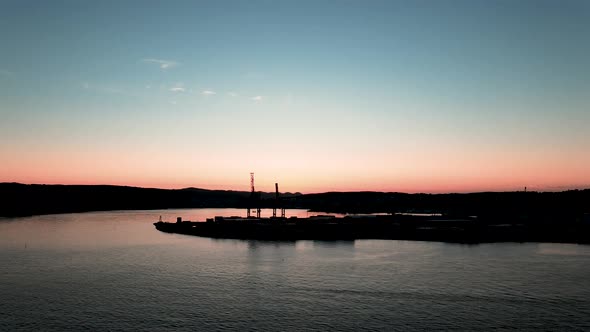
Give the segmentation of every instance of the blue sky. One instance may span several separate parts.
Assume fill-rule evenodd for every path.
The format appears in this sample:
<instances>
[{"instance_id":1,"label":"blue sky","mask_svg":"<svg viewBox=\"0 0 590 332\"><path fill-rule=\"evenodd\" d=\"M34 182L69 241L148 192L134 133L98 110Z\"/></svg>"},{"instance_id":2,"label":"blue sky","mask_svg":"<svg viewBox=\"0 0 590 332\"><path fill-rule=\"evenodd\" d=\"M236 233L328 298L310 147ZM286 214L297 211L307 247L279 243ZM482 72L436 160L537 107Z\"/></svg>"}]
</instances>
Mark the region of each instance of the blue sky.
<instances>
[{"instance_id":1,"label":"blue sky","mask_svg":"<svg viewBox=\"0 0 590 332\"><path fill-rule=\"evenodd\" d=\"M247 188L248 172L255 171L263 184L281 180L295 191L350 190L449 191L512 190L526 185L544 190L589 186L590 138L590 3L586 1L125 1L1 1L0 8L0 158L8 167L0 172L0 181L63 183L107 183L168 187Z\"/></svg>"}]
</instances>

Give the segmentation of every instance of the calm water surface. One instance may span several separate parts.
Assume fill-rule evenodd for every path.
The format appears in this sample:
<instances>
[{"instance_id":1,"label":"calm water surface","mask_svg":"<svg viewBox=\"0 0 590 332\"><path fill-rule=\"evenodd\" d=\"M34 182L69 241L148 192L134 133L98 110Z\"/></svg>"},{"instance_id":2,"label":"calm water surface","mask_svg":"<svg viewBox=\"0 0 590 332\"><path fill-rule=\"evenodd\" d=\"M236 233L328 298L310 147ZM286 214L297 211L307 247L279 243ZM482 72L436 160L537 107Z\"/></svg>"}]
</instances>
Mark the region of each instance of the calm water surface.
<instances>
[{"instance_id":1,"label":"calm water surface","mask_svg":"<svg viewBox=\"0 0 590 332\"><path fill-rule=\"evenodd\" d=\"M245 215L244 211L228 209L99 212L42 216L0 220L0 331L69 330L172 330L176 331L213 330L400 330L553 330L576 331L590 330L590 246L563 244L516 243L471 245L385 240L368 240L344 242L301 241L295 242L268 242L212 239L157 232L152 224L161 214L165 220L184 219L199 220L216 215ZM288 215L306 216L306 211L288 211Z\"/></svg>"}]
</instances>

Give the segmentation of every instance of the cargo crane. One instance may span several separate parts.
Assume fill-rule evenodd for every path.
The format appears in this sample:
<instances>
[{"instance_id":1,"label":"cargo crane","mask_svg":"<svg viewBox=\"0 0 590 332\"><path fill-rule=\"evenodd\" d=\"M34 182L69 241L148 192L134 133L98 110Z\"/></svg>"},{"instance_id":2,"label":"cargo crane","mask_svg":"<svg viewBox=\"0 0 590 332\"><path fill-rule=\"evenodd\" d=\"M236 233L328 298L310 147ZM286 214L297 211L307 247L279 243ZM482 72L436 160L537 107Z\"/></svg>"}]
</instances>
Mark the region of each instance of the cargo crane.
<instances>
[{"instance_id":1,"label":"cargo crane","mask_svg":"<svg viewBox=\"0 0 590 332\"><path fill-rule=\"evenodd\" d=\"M276 213L277 207L280 207L281 211L281 218L285 218L285 209L283 205L280 200L279 194L278 183L275 183L275 202L273 208L273 218L276 218Z\"/></svg>"},{"instance_id":2,"label":"cargo crane","mask_svg":"<svg viewBox=\"0 0 590 332\"><path fill-rule=\"evenodd\" d=\"M255 190L254 174L252 171L250 174L250 195L248 200L247 213L247 218L252 218L252 210L256 209L256 218L261 219L261 193ZM281 212L280 218L285 218L285 208L280 197L278 186L278 183L275 183L275 199L273 205L272 217L277 219L277 209L280 208Z\"/></svg>"},{"instance_id":3,"label":"cargo crane","mask_svg":"<svg viewBox=\"0 0 590 332\"><path fill-rule=\"evenodd\" d=\"M260 203L260 194L255 192L254 179L254 174L252 171L250 174L250 184L251 190L247 211L247 218L251 218L251 212L252 206L256 206L256 218L260 218L261 214Z\"/></svg>"}]
</instances>

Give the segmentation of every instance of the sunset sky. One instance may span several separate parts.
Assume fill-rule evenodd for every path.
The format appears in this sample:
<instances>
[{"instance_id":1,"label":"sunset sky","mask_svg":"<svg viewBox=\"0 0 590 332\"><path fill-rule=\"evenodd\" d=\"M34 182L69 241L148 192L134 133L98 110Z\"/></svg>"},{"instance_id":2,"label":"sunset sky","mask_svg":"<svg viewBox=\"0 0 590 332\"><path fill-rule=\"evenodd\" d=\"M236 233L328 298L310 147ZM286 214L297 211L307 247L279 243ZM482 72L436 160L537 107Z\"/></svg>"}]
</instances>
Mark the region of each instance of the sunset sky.
<instances>
[{"instance_id":1,"label":"sunset sky","mask_svg":"<svg viewBox=\"0 0 590 332\"><path fill-rule=\"evenodd\" d=\"M272 191L277 181L283 191L306 192L368 190L414 192L456 192L520 190L558 190L590 187L590 1L475 1L319 1L5 1L0 1L0 182L87 184L110 184L168 188L249 189L249 172L256 172L257 190Z\"/></svg>"}]
</instances>

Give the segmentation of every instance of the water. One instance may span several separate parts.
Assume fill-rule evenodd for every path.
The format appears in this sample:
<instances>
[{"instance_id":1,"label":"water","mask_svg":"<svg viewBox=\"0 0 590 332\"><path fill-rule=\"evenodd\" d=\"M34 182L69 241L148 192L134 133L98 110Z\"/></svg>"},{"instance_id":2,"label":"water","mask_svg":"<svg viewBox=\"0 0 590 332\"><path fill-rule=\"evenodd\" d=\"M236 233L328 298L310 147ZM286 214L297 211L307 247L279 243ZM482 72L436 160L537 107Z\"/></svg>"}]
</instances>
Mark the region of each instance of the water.
<instances>
[{"instance_id":1,"label":"water","mask_svg":"<svg viewBox=\"0 0 590 332\"><path fill-rule=\"evenodd\" d=\"M199 220L216 215L244 215L242 210L197 210L125 211L54 215L0 220L0 331L25 330L152 330L156 331L233 330L333 330L346 331L369 330L401 331L422 330L555 330L580 331L590 329L590 245L519 243L466 245L426 242L371 240L343 242L302 241L294 242L267 242L212 239L157 232L151 224L161 215L166 220L184 219ZM289 215L306 216L306 211L287 211Z\"/></svg>"}]
</instances>

